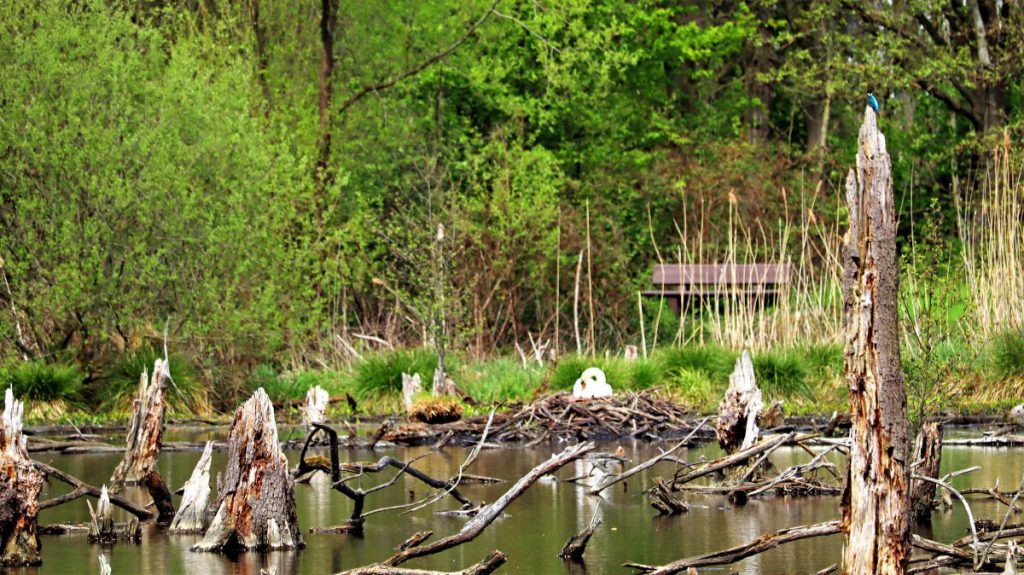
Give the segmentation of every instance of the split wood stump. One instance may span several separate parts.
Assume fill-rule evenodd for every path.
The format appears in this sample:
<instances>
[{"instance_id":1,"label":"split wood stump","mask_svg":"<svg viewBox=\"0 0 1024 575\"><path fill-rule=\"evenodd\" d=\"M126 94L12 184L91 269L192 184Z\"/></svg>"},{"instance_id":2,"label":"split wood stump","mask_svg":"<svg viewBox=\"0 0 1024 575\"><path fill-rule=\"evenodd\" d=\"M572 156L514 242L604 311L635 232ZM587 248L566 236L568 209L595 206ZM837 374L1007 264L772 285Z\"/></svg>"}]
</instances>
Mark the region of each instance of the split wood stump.
<instances>
[{"instance_id":1,"label":"split wood stump","mask_svg":"<svg viewBox=\"0 0 1024 575\"><path fill-rule=\"evenodd\" d=\"M152 380L148 379L146 371L142 373L136 398L133 403L133 412L128 426L127 445L124 457L114 471L110 481L112 491L116 493L125 484L141 484L149 474L155 470L162 443L162 437L166 407L164 392L170 375L169 366L164 360L158 359L154 362Z\"/></svg>"},{"instance_id":2,"label":"split wood stump","mask_svg":"<svg viewBox=\"0 0 1024 575\"><path fill-rule=\"evenodd\" d=\"M217 511L203 539L192 547L193 551L263 550L300 548L305 545L298 527L294 491L294 484L286 458L280 448L272 402L261 387L237 411L229 432L227 469L223 481L218 481Z\"/></svg>"},{"instance_id":3,"label":"split wood stump","mask_svg":"<svg viewBox=\"0 0 1024 575\"><path fill-rule=\"evenodd\" d=\"M859 133L856 169L851 169L847 177L846 190L850 227L843 240L843 287L845 345L844 369L851 405L851 446L847 480L842 498L842 529L846 536L842 571L844 575L876 574L889 575L905 573L911 552L909 460L911 456L908 435L907 403L900 360L897 298L899 273L896 246L896 224L890 160L884 135L878 129L876 112L868 107Z\"/></svg>"},{"instance_id":4,"label":"split wood stump","mask_svg":"<svg viewBox=\"0 0 1024 575\"><path fill-rule=\"evenodd\" d=\"M37 521L39 509L38 497L45 478L29 458L22 429L23 403L14 399L12 390L8 388L5 395L5 407L0 428L0 503L0 535L2 546L0 550L0 566L9 567L41 564L40 545L37 534Z\"/></svg>"},{"instance_id":5,"label":"split wood stump","mask_svg":"<svg viewBox=\"0 0 1024 575\"><path fill-rule=\"evenodd\" d=\"M326 422L326 414L330 399L328 393L317 384L308 390L305 399L302 410L302 417L304 426L311 432L314 428L314 424L321 424Z\"/></svg>"},{"instance_id":6,"label":"split wood stump","mask_svg":"<svg viewBox=\"0 0 1024 575\"><path fill-rule=\"evenodd\" d=\"M720 415L716 428L718 442L723 449L730 453L748 448L756 442L759 432L757 417L764 408L761 392L757 385L753 366L749 352L744 350L741 357L737 359L734 371L730 376L730 383L720 407Z\"/></svg>"},{"instance_id":7,"label":"split wood stump","mask_svg":"<svg viewBox=\"0 0 1024 575\"><path fill-rule=\"evenodd\" d=\"M169 528L170 533L202 533L207 525L207 510L210 491L210 472L213 442L207 442L203 452L193 471L189 480L185 483L183 495L178 510L173 519Z\"/></svg>"}]
</instances>

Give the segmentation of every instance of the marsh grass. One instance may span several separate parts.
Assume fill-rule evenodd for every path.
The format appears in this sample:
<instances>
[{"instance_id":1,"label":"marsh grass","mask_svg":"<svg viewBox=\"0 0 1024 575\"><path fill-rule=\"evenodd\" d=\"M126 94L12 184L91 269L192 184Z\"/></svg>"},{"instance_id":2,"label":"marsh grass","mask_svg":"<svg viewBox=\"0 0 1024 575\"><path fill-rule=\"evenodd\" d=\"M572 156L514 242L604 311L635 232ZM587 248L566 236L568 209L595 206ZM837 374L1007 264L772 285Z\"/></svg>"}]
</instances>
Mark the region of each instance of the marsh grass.
<instances>
[{"instance_id":1,"label":"marsh grass","mask_svg":"<svg viewBox=\"0 0 1024 575\"><path fill-rule=\"evenodd\" d=\"M353 386L358 398L362 400L398 396L401 392L403 373L419 374L425 390L429 390L437 363L437 358L433 351L426 348L412 348L378 353L366 356L356 364L353 374ZM449 371L455 373L458 367L450 361Z\"/></svg>"},{"instance_id":2,"label":"marsh grass","mask_svg":"<svg viewBox=\"0 0 1024 575\"><path fill-rule=\"evenodd\" d=\"M460 373L461 378L458 383L462 389L477 401L486 404L494 404L527 401L544 386L546 369L532 361L524 365L511 356L500 356L465 367Z\"/></svg>"},{"instance_id":3,"label":"marsh grass","mask_svg":"<svg viewBox=\"0 0 1024 575\"><path fill-rule=\"evenodd\" d=\"M130 414L143 370L151 374L155 359L163 357L163 352L152 347L142 347L123 354L110 363L99 378L89 384L88 391L94 400L98 400L101 410L125 414ZM169 354L169 367L174 386L169 386L165 396L170 414L177 416L207 414L213 411L210 404L208 388L203 382L189 359L176 354Z\"/></svg>"}]
</instances>

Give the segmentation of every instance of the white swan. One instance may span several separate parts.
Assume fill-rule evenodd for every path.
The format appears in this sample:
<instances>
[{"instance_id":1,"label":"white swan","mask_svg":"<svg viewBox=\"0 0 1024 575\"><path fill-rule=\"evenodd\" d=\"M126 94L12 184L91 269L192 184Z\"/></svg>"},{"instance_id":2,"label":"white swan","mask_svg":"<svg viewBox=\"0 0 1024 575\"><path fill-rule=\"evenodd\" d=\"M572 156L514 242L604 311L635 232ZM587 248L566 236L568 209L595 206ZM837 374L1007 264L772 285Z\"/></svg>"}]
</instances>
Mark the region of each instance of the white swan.
<instances>
[{"instance_id":1,"label":"white swan","mask_svg":"<svg viewBox=\"0 0 1024 575\"><path fill-rule=\"evenodd\" d=\"M592 367L585 370L579 379L576 380L573 389L573 395L575 399L585 399L611 397L613 394L611 386L606 382L606 378L604 372L600 368Z\"/></svg>"}]
</instances>

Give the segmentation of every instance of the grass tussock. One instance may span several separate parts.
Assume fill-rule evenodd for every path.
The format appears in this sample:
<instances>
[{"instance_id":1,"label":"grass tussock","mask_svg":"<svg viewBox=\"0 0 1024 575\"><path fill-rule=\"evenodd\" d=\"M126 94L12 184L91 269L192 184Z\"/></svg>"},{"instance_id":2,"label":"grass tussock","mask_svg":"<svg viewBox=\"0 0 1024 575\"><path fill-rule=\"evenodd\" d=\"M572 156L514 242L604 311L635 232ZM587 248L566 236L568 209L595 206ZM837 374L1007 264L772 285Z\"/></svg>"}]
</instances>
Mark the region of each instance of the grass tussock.
<instances>
[{"instance_id":1,"label":"grass tussock","mask_svg":"<svg viewBox=\"0 0 1024 575\"><path fill-rule=\"evenodd\" d=\"M353 384L357 397L362 400L369 400L398 395L401 391L403 373L414 374L418 373L425 387L429 388L437 363L436 355L430 350L423 348L390 351L367 356L358 362L353 373Z\"/></svg>"},{"instance_id":2,"label":"grass tussock","mask_svg":"<svg viewBox=\"0 0 1024 575\"><path fill-rule=\"evenodd\" d=\"M155 360L163 357L163 351L152 347L141 347L124 354L111 362L97 379L89 385L89 393L94 401L98 400L101 410L129 414L138 389L141 373L145 372L151 376ZM189 358L171 353L168 359L170 372L173 383L167 390L168 406L169 413L174 416L185 416L211 413L213 410L210 403L208 387L202 380Z\"/></svg>"}]
</instances>

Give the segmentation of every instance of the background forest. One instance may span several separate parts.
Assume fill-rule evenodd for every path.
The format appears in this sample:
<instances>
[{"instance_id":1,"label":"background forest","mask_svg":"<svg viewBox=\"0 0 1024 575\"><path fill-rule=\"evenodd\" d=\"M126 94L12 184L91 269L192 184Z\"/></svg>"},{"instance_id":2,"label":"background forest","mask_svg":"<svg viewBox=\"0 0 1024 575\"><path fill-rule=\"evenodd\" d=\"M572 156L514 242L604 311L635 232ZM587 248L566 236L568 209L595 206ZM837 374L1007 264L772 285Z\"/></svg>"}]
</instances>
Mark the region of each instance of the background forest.
<instances>
[{"instance_id":1,"label":"background forest","mask_svg":"<svg viewBox=\"0 0 1024 575\"><path fill-rule=\"evenodd\" d=\"M813 398L841 369L838 245L846 224L841 192L869 90L877 94L893 160L904 263L905 367L921 398L947 396L965 384L973 399L1015 398L1024 369L1024 216L1018 144L1024 131L1024 16L1018 3L995 0L860 1L428 0L380 2L8 0L0 8L0 376L36 398L110 407L120 405L167 336L176 378L195 409L230 408L245 387L263 385L283 399L301 396L312 380L366 399L388 394L402 370L432 373L436 345L447 347L457 382L485 402L527 396L543 385L562 390L595 355L619 387L674 384L684 398L713 399L740 347L757 349L759 376L780 383L780 395ZM787 262L798 271L790 292L773 306L716 300L677 319L656 299L638 300L657 262ZM641 345L641 361L631 364L616 359L626 345Z\"/></svg>"}]
</instances>

